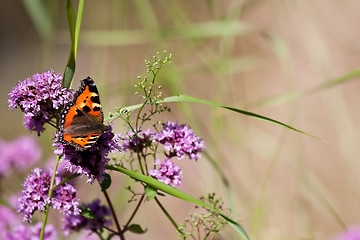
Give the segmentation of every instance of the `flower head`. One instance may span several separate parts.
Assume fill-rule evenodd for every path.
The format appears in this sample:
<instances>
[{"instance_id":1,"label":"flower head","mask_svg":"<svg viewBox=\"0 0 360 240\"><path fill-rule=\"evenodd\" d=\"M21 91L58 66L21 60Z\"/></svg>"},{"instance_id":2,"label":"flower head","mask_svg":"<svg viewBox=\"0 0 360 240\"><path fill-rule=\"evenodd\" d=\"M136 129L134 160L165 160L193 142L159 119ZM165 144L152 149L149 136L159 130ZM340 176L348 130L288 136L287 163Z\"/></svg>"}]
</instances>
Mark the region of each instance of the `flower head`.
<instances>
[{"instance_id":1,"label":"flower head","mask_svg":"<svg viewBox=\"0 0 360 240\"><path fill-rule=\"evenodd\" d=\"M2 232L2 236L4 240L10 240L23 239L27 240L27 239L31 240L32 230L31 232L30 228L23 224L20 224L12 229L12 231L6 231Z\"/></svg>"},{"instance_id":2,"label":"flower head","mask_svg":"<svg viewBox=\"0 0 360 240\"><path fill-rule=\"evenodd\" d=\"M154 169L149 171L149 175L164 183L174 187L181 184L181 179L182 171L180 167L180 166L175 165L170 159L166 159L164 160L166 161L162 162L158 159L157 159L155 164L160 166L159 169Z\"/></svg>"},{"instance_id":3,"label":"flower head","mask_svg":"<svg viewBox=\"0 0 360 240\"><path fill-rule=\"evenodd\" d=\"M40 159L42 152L34 138L30 136L24 136L17 139L16 139L10 143L11 153L12 151L13 160L12 162L15 168L18 169L22 170L38 161Z\"/></svg>"},{"instance_id":4,"label":"flower head","mask_svg":"<svg viewBox=\"0 0 360 240\"><path fill-rule=\"evenodd\" d=\"M109 208L100 204L100 200L97 199L91 203L82 205L81 208L89 210L91 214L92 218L87 218L81 215L69 215L65 217L64 222L63 228L65 236L69 235L73 231L79 231L83 229L89 230L93 232L96 232L103 227L111 224L110 217L111 212Z\"/></svg>"},{"instance_id":5,"label":"flower head","mask_svg":"<svg viewBox=\"0 0 360 240\"><path fill-rule=\"evenodd\" d=\"M36 115L30 112L26 113L25 113L23 121L23 123L26 129L37 132L39 136L41 132L42 132L45 130L44 125L45 124L47 120L46 119L50 120L48 116L47 115L49 114L45 114L45 113L40 116L36 116Z\"/></svg>"},{"instance_id":6,"label":"flower head","mask_svg":"<svg viewBox=\"0 0 360 240\"><path fill-rule=\"evenodd\" d=\"M22 170L38 161L40 159L42 152L34 138L30 136L23 136L11 142L10 142L9 146L8 146L12 156L12 163L15 168L19 170Z\"/></svg>"},{"instance_id":7,"label":"flower head","mask_svg":"<svg viewBox=\"0 0 360 240\"><path fill-rule=\"evenodd\" d=\"M34 138L27 136L23 136L10 142L0 141L0 149L1 153L0 158L0 175L3 175L9 172L9 168L12 166L18 171L23 170L30 166L40 159L42 153Z\"/></svg>"},{"instance_id":8,"label":"flower head","mask_svg":"<svg viewBox=\"0 0 360 240\"><path fill-rule=\"evenodd\" d=\"M164 145L164 149L169 152L168 157L177 156L180 160L186 155L191 159L196 160L201 157L199 153L203 150L204 146L204 141L194 134L190 127L184 124L179 126L176 122L172 122L168 122L163 124L163 130L157 134L154 138L155 141L159 142Z\"/></svg>"},{"instance_id":9,"label":"flower head","mask_svg":"<svg viewBox=\"0 0 360 240\"><path fill-rule=\"evenodd\" d=\"M28 78L23 81L18 83L9 94L9 98L8 102L11 109L20 108L25 113L24 122L26 128L33 131L37 131L38 135L44 130L43 125L55 117L56 111L70 100L71 94L71 90L61 87L62 79L62 75L49 70L42 73L33 75L32 78Z\"/></svg>"},{"instance_id":10,"label":"flower head","mask_svg":"<svg viewBox=\"0 0 360 240\"><path fill-rule=\"evenodd\" d=\"M42 226L42 222L40 222L34 225L29 225L19 224L14 227L11 231L6 231L2 232L3 238L1 239L8 240L16 240L20 239L25 240L32 240L39 239L40 237L41 230ZM56 240L57 238L57 234L55 229L52 224L47 224L45 229L44 236L43 240Z\"/></svg>"},{"instance_id":11,"label":"flower head","mask_svg":"<svg viewBox=\"0 0 360 240\"><path fill-rule=\"evenodd\" d=\"M110 131L102 134L93 146L87 150L81 151L76 150L76 148L70 145L65 145L58 141L59 135L55 135L55 143L53 144L56 148L55 150L55 154L61 155L62 153L65 160L70 162L65 166L70 172L77 173L81 175L86 175L88 178L88 182L93 182L96 178L100 183L104 179L103 175L105 172L105 164L109 162L108 154L116 150L120 150L120 147L118 143L119 139L119 134L115 134Z\"/></svg>"},{"instance_id":12,"label":"flower head","mask_svg":"<svg viewBox=\"0 0 360 240\"><path fill-rule=\"evenodd\" d=\"M18 221L18 216L12 211L8 208L4 206L0 206L0 233L5 231L8 227L16 224L19 220Z\"/></svg>"},{"instance_id":13,"label":"flower head","mask_svg":"<svg viewBox=\"0 0 360 240\"><path fill-rule=\"evenodd\" d=\"M335 240L359 240L360 238L360 226L355 226L349 229L344 233Z\"/></svg>"},{"instance_id":14,"label":"flower head","mask_svg":"<svg viewBox=\"0 0 360 240\"><path fill-rule=\"evenodd\" d=\"M48 195L50 186L51 176L40 169L36 168L28 175L23 185L24 187L17 201L18 212L22 212L24 216L23 220L30 222L33 214L36 210L44 211L47 203L52 208L60 210L64 214L79 214L80 212L78 200L76 197L76 191L74 187L67 183L61 185L54 189L51 200ZM55 186L59 184L63 180L59 177L55 177Z\"/></svg>"},{"instance_id":15,"label":"flower head","mask_svg":"<svg viewBox=\"0 0 360 240\"><path fill-rule=\"evenodd\" d=\"M146 147L152 144L152 138L154 134L151 130L150 128L146 131L138 131L135 135L135 132L131 131L127 133L123 143L121 145L125 150L125 151L129 150L135 152L140 152Z\"/></svg>"}]
</instances>

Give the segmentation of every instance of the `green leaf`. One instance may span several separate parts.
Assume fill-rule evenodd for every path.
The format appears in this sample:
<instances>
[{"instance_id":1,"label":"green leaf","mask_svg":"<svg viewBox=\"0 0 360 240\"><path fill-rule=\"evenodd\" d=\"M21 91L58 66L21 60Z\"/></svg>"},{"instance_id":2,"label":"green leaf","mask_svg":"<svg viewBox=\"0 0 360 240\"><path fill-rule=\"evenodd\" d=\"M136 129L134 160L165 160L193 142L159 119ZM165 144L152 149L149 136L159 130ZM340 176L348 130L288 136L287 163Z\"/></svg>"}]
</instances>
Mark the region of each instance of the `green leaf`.
<instances>
[{"instance_id":1,"label":"green leaf","mask_svg":"<svg viewBox=\"0 0 360 240\"><path fill-rule=\"evenodd\" d=\"M72 82L73 77L75 72L76 63L75 58L75 51L74 47L75 39L75 17L74 10L72 5L71 0L67 0L66 3L66 12L67 16L70 35L71 43L69 55L67 64L65 68L64 73L62 85L64 87L69 88Z\"/></svg>"},{"instance_id":2,"label":"green leaf","mask_svg":"<svg viewBox=\"0 0 360 240\"><path fill-rule=\"evenodd\" d=\"M69 60L68 65L66 65L64 72L63 82L62 83L62 87L70 88L75 71L75 61L71 60Z\"/></svg>"},{"instance_id":3,"label":"green leaf","mask_svg":"<svg viewBox=\"0 0 360 240\"><path fill-rule=\"evenodd\" d=\"M75 173L67 177L58 184L52 188L54 189L73 179L81 175L77 173Z\"/></svg>"},{"instance_id":4,"label":"green leaf","mask_svg":"<svg viewBox=\"0 0 360 240\"><path fill-rule=\"evenodd\" d=\"M132 232L134 233L141 234L145 233L147 230L148 229L143 230L139 224L133 224L131 225L127 228L127 229Z\"/></svg>"},{"instance_id":5,"label":"green leaf","mask_svg":"<svg viewBox=\"0 0 360 240\"><path fill-rule=\"evenodd\" d=\"M202 99L189 96L185 95L176 95L178 96L174 96L168 97L163 99L162 103L169 102L191 102L205 104L213 106L219 107L239 113L245 115L259 119L265 121L278 125L291 130L304 134L316 139L326 142L325 140L312 135L306 132L302 131L284 123L255 113L243 110L229 106L209 101ZM142 106L142 104L139 104L135 105L123 108L119 111L116 113L111 114L106 120L107 121L112 120L118 117L124 113L128 111L131 111L136 109Z\"/></svg>"},{"instance_id":6,"label":"green leaf","mask_svg":"<svg viewBox=\"0 0 360 240\"><path fill-rule=\"evenodd\" d=\"M324 141L324 140L314 136L310 134L295 128L281 122L261 115L251 112L243 110L217 103L185 95L177 95L179 96L175 96L169 97L164 99L164 102L180 102L178 101L187 102L192 102L206 104L208 105L220 107L242 114L252 117L278 125L289 129L309 136L319 140Z\"/></svg>"},{"instance_id":7,"label":"green leaf","mask_svg":"<svg viewBox=\"0 0 360 240\"><path fill-rule=\"evenodd\" d=\"M69 88L72 82L75 71L76 65L76 59L78 43L79 39L80 29L82 17L83 10L84 0L80 0L79 2L78 11L76 19L76 25L75 22L75 17L74 10L72 5L71 0L67 0L66 3L66 10L69 28L71 41L71 45L67 64L64 71L64 75L62 85L64 87Z\"/></svg>"},{"instance_id":8,"label":"green leaf","mask_svg":"<svg viewBox=\"0 0 360 240\"><path fill-rule=\"evenodd\" d=\"M80 212L81 216L82 216L88 219L95 219L96 217L96 215L90 210L92 209L85 207L87 208L83 207L85 208L81 208L81 214Z\"/></svg>"},{"instance_id":9,"label":"green leaf","mask_svg":"<svg viewBox=\"0 0 360 240\"><path fill-rule=\"evenodd\" d=\"M122 109L116 110L118 111L114 113L110 113L109 116L104 119L105 123L106 121L110 121L114 120L122 115L134 110L141 107L144 104L137 104L135 105L126 107L120 108Z\"/></svg>"},{"instance_id":10,"label":"green leaf","mask_svg":"<svg viewBox=\"0 0 360 240\"><path fill-rule=\"evenodd\" d=\"M145 188L145 192L149 200L154 199L157 194L157 190L150 186L146 185Z\"/></svg>"},{"instance_id":11,"label":"green leaf","mask_svg":"<svg viewBox=\"0 0 360 240\"><path fill-rule=\"evenodd\" d=\"M241 225L224 214L218 210L196 198L168 185L161 182L153 178L133 171L119 167L112 166L108 165L106 169L117 171L125 174L134 179L145 183L153 188L157 189L175 197L195 204L203 207L213 212L217 213L223 217L239 234L242 238L248 240L249 238L246 232Z\"/></svg>"},{"instance_id":12,"label":"green leaf","mask_svg":"<svg viewBox=\"0 0 360 240\"><path fill-rule=\"evenodd\" d=\"M104 179L101 183L101 190L103 191L107 190L110 186L112 181L111 178L111 176L109 174L105 173L104 175Z\"/></svg>"},{"instance_id":13,"label":"green leaf","mask_svg":"<svg viewBox=\"0 0 360 240\"><path fill-rule=\"evenodd\" d=\"M74 42L74 54L75 60L76 60L78 44L79 40L80 30L82 19L84 3L84 0L80 0L79 3L78 7L78 11L76 21L75 33Z\"/></svg>"}]
</instances>

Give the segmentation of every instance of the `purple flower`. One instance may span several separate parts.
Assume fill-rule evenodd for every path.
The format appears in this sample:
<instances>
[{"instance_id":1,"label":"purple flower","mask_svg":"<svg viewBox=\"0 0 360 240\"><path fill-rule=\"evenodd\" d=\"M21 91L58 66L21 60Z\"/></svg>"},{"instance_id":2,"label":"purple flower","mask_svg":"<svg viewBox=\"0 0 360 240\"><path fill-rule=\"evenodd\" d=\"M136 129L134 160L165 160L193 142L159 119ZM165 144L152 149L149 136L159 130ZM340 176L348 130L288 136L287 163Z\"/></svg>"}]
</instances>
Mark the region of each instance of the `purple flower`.
<instances>
[{"instance_id":1,"label":"purple flower","mask_svg":"<svg viewBox=\"0 0 360 240\"><path fill-rule=\"evenodd\" d=\"M64 214L79 214L80 212L78 200L76 197L76 190L70 184L66 183L54 189L51 200L48 196L51 178L51 176L40 169L36 168L28 175L23 185L24 187L17 201L18 212L22 212L24 216L23 220L30 222L33 214L36 210L44 211L47 203L51 208L60 210ZM54 186L58 185L63 179L59 177L55 177Z\"/></svg>"},{"instance_id":2,"label":"purple flower","mask_svg":"<svg viewBox=\"0 0 360 240\"><path fill-rule=\"evenodd\" d=\"M19 225L18 225L13 228L12 231L6 231L2 233L2 239L7 240L14 240L18 239L31 240L32 234L31 230L25 225L23 224Z\"/></svg>"},{"instance_id":3,"label":"purple flower","mask_svg":"<svg viewBox=\"0 0 360 240\"><path fill-rule=\"evenodd\" d=\"M98 199L89 204L85 204L80 207L83 209L87 209L90 213L91 218L87 218L81 215L69 215L65 217L64 222L63 228L65 237L67 236L73 231L79 231L83 229L89 230L93 232L96 232L102 228L111 224L110 217L111 212L109 208L100 204L100 200Z\"/></svg>"},{"instance_id":4,"label":"purple flower","mask_svg":"<svg viewBox=\"0 0 360 240\"><path fill-rule=\"evenodd\" d=\"M39 137L41 132L42 132L46 129L43 127L46 122L45 123L45 118L42 116L36 116L32 113L29 112L24 115L23 123L26 129L37 132Z\"/></svg>"},{"instance_id":5,"label":"purple flower","mask_svg":"<svg viewBox=\"0 0 360 240\"><path fill-rule=\"evenodd\" d=\"M8 208L0 205L0 239L9 240L16 240L20 239L25 240L35 240L39 239L42 227L42 223L40 222L34 225L28 225L22 224L20 219L19 219L18 215ZM44 235L44 240L57 240L57 234L54 227L50 224L47 224Z\"/></svg>"},{"instance_id":6,"label":"purple flower","mask_svg":"<svg viewBox=\"0 0 360 240\"><path fill-rule=\"evenodd\" d=\"M26 128L33 131L36 131L39 135L44 129L43 125L50 122L56 115L58 109L69 101L71 96L71 90L61 87L62 79L62 75L49 70L42 73L33 75L32 78L28 78L23 81L18 83L9 94L9 98L8 102L11 109L20 108L25 113L24 122Z\"/></svg>"},{"instance_id":7,"label":"purple flower","mask_svg":"<svg viewBox=\"0 0 360 240\"><path fill-rule=\"evenodd\" d=\"M12 165L15 170L19 171L23 170L32 165L40 159L42 153L34 138L27 136L23 136L13 141L9 142L0 141L0 152L1 150L0 159L0 175L3 175L9 172L9 169Z\"/></svg>"},{"instance_id":8,"label":"purple flower","mask_svg":"<svg viewBox=\"0 0 360 240\"><path fill-rule=\"evenodd\" d=\"M65 183L65 184L60 186L55 189L52 196L51 207L55 209L57 209L61 212L66 215L73 214L78 214L80 213L80 209L78 207L79 203L77 198L76 197L76 190L72 185ZM56 185L60 183L60 178L58 178L58 181L55 181Z\"/></svg>"},{"instance_id":9,"label":"purple flower","mask_svg":"<svg viewBox=\"0 0 360 240\"><path fill-rule=\"evenodd\" d=\"M167 156L171 158L171 157L176 156L181 160L186 155L191 159L196 160L201 157L199 153L203 150L204 146L204 141L194 134L190 127L184 124L179 126L176 122L172 122L168 122L163 124L163 130L155 135L154 140L163 144L164 144L164 149L169 152Z\"/></svg>"},{"instance_id":10,"label":"purple flower","mask_svg":"<svg viewBox=\"0 0 360 240\"><path fill-rule=\"evenodd\" d=\"M16 240L20 239L25 240L35 240L40 238L41 229L42 227L42 223L40 222L34 225L29 225L19 224L12 229L12 231L6 231L2 232L2 239L7 240ZM44 236L43 240L56 240L57 238L57 234L55 229L51 224L47 224L45 229Z\"/></svg>"},{"instance_id":11,"label":"purple flower","mask_svg":"<svg viewBox=\"0 0 360 240\"><path fill-rule=\"evenodd\" d=\"M121 145L125 150L125 151L129 150L135 152L140 152L145 148L151 145L152 141L152 138L154 134L151 130L150 127L146 132L144 131L138 131L136 135L135 132L131 131L127 133L123 143Z\"/></svg>"},{"instance_id":12,"label":"purple flower","mask_svg":"<svg viewBox=\"0 0 360 240\"><path fill-rule=\"evenodd\" d=\"M12 162L13 166L17 169L22 170L29 166L33 164L40 159L42 153L34 138L29 136L23 136L11 142L9 148L10 146L10 151L13 159Z\"/></svg>"},{"instance_id":13,"label":"purple flower","mask_svg":"<svg viewBox=\"0 0 360 240\"><path fill-rule=\"evenodd\" d=\"M18 216L11 210L8 208L4 206L0 206L0 233L4 232L8 227L14 225L18 222L19 222Z\"/></svg>"},{"instance_id":14,"label":"purple flower","mask_svg":"<svg viewBox=\"0 0 360 240\"><path fill-rule=\"evenodd\" d=\"M158 159L157 158L155 165L160 165L159 169L154 169L149 171L149 175L152 176L158 180L173 187L177 187L176 186L181 184L181 179L182 171L180 167L180 166L175 165L170 159L166 159L164 160L166 161L162 162Z\"/></svg>"},{"instance_id":15,"label":"purple flower","mask_svg":"<svg viewBox=\"0 0 360 240\"><path fill-rule=\"evenodd\" d=\"M57 233L53 225L49 224L47 224L45 229L44 236L43 240L57 240ZM42 224L43 223L39 222L38 223L32 226L31 229L33 238L30 239L39 239L41 234Z\"/></svg>"},{"instance_id":16,"label":"purple flower","mask_svg":"<svg viewBox=\"0 0 360 240\"><path fill-rule=\"evenodd\" d=\"M86 175L88 178L87 182L92 182L96 179L101 183L104 178L103 174L105 173L105 165L111 160L107 157L109 153L116 151L121 149L118 143L119 139L119 134L115 134L110 131L102 134L94 145L89 149L82 151L77 151L76 148L70 145L65 145L58 141L59 135L55 135L55 143L52 145L56 147L54 152L58 155L62 154L65 160L69 161L66 167L70 172L77 173L81 175Z\"/></svg>"},{"instance_id":17,"label":"purple flower","mask_svg":"<svg viewBox=\"0 0 360 240\"><path fill-rule=\"evenodd\" d=\"M337 238L335 239L338 240L359 240L360 238L360 226L355 226L351 228L347 230L347 231Z\"/></svg>"}]
</instances>

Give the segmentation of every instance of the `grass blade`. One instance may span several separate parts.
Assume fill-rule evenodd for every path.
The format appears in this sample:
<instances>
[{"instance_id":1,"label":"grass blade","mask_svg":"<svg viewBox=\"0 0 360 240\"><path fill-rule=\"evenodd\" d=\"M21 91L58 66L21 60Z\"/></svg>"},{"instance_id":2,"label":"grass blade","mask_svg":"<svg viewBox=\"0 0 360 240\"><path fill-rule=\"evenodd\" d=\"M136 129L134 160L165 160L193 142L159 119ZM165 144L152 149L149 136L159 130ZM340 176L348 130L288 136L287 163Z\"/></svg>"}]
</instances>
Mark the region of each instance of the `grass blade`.
<instances>
[{"instance_id":1,"label":"grass blade","mask_svg":"<svg viewBox=\"0 0 360 240\"><path fill-rule=\"evenodd\" d=\"M54 28L53 24L47 9L42 0L22 0L23 4L35 28L42 39L49 39L51 36L53 32Z\"/></svg>"},{"instance_id":2,"label":"grass blade","mask_svg":"<svg viewBox=\"0 0 360 240\"><path fill-rule=\"evenodd\" d=\"M82 18L83 8L84 4L84 0L80 0L79 2L78 11L76 19L76 25L75 22L75 17L74 10L72 5L71 0L67 0L66 3L66 11L67 15L70 34L71 40L71 44L69 56L67 64L65 68L64 73L63 81L62 83L63 87L69 88L72 82L73 77L75 72L76 64L76 58L77 50L79 39L80 29Z\"/></svg>"},{"instance_id":3,"label":"grass blade","mask_svg":"<svg viewBox=\"0 0 360 240\"><path fill-rule=\"evenodd\" d=\"M69 30L70 34L71 42L70 50L67 64L65 68L64 73L62 85L64 87L69 88L72 82L76 66L75 57L74 47L75 41L75 17L74 10L72 5L71 0L67 0L66 3L66 11L68 22Z\"/></svg>"},{"instance_id":4,"label":"grass blade","mask_svg":"<svg viewBox=\"0 0 360 240\"><path fill-rule=\"evenodd\" d=\"M245 115L269 122L300 133L304 134L321 141L326 142L325 140L312 135L306 132L302 131L284 123L255 113L247 111L217 103L206 100L193 97L185 95L176 95L178 96L173 96L165 98L164 98L162 102L191 102L205 104L213 106L219 107L239 113ZM139 104L131 106L120 109L117 113L111 114L107 119L106 117L105 121L113 120L115 119L125 112L134 110L142 106L142 104Z\"/></svg>"},{"instance_id":5,"label":"grass blade","mask_svg":"<svg viewBox=\"0 0 360 240\"><path fill-rule=\"evenodd\" d=\"M159 190L173 196L178 198L195 204L203 207L213 212L217 213L223 217L240 235L244 239L248 240L249 238L246 232L240 224L233 220L216 209L194 197L183 192L166 184L159 181L153 178L133 171L119 167L112 166L108 165L110 166L106 166L106 169L117 171L125 174L134 179L145 183L151 187Z\"/></svg>"},{"instance_id":6,"label":"grass blade","mask_svg":"<svg viewBox=\"0 0 360 240\"><path fill-rule=\"evenodd\" d=\"M192 102L206 104L208 105L220 107L226 109L242 114L252 117L275 124L306 135L319 140L324 141L323 139L316 137L310 134L300 130L281 122L261 115L251 112L232 107L217 103L189 96L183 95L179 95L170 97L164 99L164 102L179 102L177 101L186 102Z\"/></svg>"},{"instance_id":7,"label":"grass blade","mask_svg":"<svg viewBox=\"0 0 360 240\"><path fill-rule=\"evenodd\" d=\"M79 3L78 7L78 11L76 19L75 35L74 40L74 56L75 60L76 60L78 44L79 40L80 30L82 19L83 10L84 4L84 0L80 0Z\"/></svg>"}]
</instances>

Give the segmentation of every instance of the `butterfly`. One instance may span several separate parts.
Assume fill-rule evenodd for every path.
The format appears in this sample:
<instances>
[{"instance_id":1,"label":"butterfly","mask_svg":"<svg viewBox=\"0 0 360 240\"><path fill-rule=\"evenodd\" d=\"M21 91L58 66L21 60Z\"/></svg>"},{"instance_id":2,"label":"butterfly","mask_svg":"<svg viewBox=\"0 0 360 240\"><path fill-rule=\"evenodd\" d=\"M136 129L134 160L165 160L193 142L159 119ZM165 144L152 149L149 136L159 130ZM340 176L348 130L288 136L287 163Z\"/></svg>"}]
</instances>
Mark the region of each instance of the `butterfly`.
<instances>
[{"instance_id":1,"label":"butterfly","mask_svg":"<svg viewBox=\"0 0 360 240\"><path fill-rule=\"evenodd\" d=\"M81 85L79 89L74 95L74 99L65 105L60 114L60 141L61 143L73 146L79 151L83 151L92 147L103 133L110 130L110 126L104 125L103 121L104 119L98 91L96 86L94 80L89 77L81 81Z\"/></svg>"}]
</instances>

